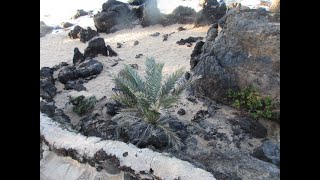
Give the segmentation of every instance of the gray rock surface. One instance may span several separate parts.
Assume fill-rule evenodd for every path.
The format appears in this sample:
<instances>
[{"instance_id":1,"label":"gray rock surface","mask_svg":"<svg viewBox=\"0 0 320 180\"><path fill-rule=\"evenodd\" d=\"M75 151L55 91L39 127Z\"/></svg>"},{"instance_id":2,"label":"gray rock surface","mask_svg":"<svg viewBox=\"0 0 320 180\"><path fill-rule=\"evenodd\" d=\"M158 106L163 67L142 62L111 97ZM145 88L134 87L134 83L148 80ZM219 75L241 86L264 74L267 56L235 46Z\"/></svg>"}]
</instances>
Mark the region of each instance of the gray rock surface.
<instances>
[{"instance_id":1,"label":"gray rock surface","mask_svg":"<svg viewBox=\"0 0 320 180\"><path fill-rule=\"evenodd\" d=\"M40 113L40 133L42 140L58 154L70 156L72 158L78 161L83 162L87 161L91 163L101 163L100 161L96 161L98 153L99 152L103 151L107 159L111 159L114 158L113 162L117 161L120 163L115 163L120 170L132 173L139 178L147 175L151 178L174 179L179 179L183 180L192 179L215 180L214 176L210 173L202 169L198 168L187 162L173 157L166 156L148 149L139 149L136 147L126 143L108 140L101 140L100 138L92 137L87 137L70 131L66 129L61 128L59 123L57 123ZM122 155L127 151L127 157Z\"/></svg>"},{"instance_id":2,"label":"gray rock surface","mask_svg":"<svg viewBox=\"0 0 320 180\"><path fill-rule=\"evenodd\" d=\"M225 3L220 4L220 3L217 2L217 0L207 0L205 5L204 5L202 10L200 10L197 14L195 25L196 27L205 25L209 25L215 23L217 23L221 17L222 18L225 14L227 9Z\"/></svg>"},{"instance_id":3,"label":"gray rock surface","mask_svg":"<svg viewBox=\"0 0 320 180\"><path fill-rule=\"evenodd\" d=\"M261 160L268 162L270 162L280 167L280 147L279 145L268 140L269 141L266 141L258 148L253 152L253 156Z\"/></svg>"},{"instance_id":4,"label":"gray rock surface","mask_svg":"<svg viewBox=\"0 0 320 180\"><path fill-rule=\"evenodd\" d=\"M125 28L132 27L131 24L136 18L134 14L134 13L131 12L129 7L128 4L114 0L108 0L107 2L102 5L102 11L96 14L93 18L95 26L98 32L100 32L111 33Z\"/></svg>"},{"instance_id":5,"label":"gray rock surface","mask_svg":"<svg viewBox=\"0 0 320 180\"><path fill-rule=\"evenodd\" d=\"M235 9L220 20L219 25L224 28L215 39L216 30L211 28L208 30L207 40L203 46L201 55L192 58L191 63L195 65L192 69L195 75L202 75L201 79L197 80L195 88L198 93L207 97L220 101L224 101L225 94L228 89L241 89L251 85L257 89L262 96L270 96L276 102L280 102L280 22L275 22L270 20L270 14L262 9L252 10L254 9L243 10Z\"/></svg>"}]
</instances>

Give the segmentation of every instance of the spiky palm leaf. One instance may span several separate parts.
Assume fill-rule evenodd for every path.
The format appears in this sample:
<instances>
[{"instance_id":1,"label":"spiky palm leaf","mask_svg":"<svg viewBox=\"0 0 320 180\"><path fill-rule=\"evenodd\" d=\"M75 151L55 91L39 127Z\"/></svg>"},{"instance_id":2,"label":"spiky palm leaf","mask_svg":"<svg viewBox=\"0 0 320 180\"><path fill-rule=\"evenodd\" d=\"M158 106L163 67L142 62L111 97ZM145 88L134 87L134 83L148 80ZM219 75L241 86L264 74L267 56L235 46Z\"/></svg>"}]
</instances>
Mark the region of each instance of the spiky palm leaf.
<instances>
[{"instance_id":1,"label":"spiky palm leaf","mask_svg":"<svg viewBox=\"0 0 320 180\"><path fill-rule=\"evenodd\" d=\"M127 79L133 83L139 91L144 91L145 86L144 83L143 79L140 76L137 71L130 66L126 64L124 66L124 71L126 78Z\"/></svg>"},{"instance_id":2,"label":"spiky palm leaf","mask_svg":"<svg viewBox=\"0 0 320 180\"><path fill-rule=\"evenodd\" d=\"M183 75L183 68L181 68L179 69L169 76L165 81L161 89L161 92L159 98L161 99L168 95L170 92L174 87L174 86L179 78Z\"/></svg>"},{"instance_id":3,"label":"spiky palm leaf","mask_svg":"<svg viewBox=\"0 0 320 180\"><path fill-rule=\"evenodd\" d=\"M162 71L164 64L162 63L155 63L155 60L152 58L147 58L146 63L145 61L146 71L145 81L146 79L145 88L145 93L150 103L155 103L157 99L159 91L160 91L162 78Z\"/></svg>"},{"instance_id":4,"label":"spiky palm leaf","mask_svg":"<svg viewBox=\"0 0 320 180\"><path fill-rule=\"evenodd\" d=\"M127 105L131 110L119 112L127 118L130 117L129 113L135 113L135 116L137 116L144 120L148 125L138 143L139 144L146 138L151 136L155 129L160 129L166 134L169 144L177 148L181 145L181 140L176 133L166 126L165 121L166 116L160 113L160 109L166 110L179 100L181 94L187 85L188 81L183 81L179 82L183 74L183 69L181 68L169 76L162 85L162 71L164 64L162 63L156 63L153 58L147 58L145 64L146 68L145 73L145 81L140 77L137 71L130 66L126 65L124 69L115 77L113 79L116 85L120 89L121 93L114 94L113 98L121 103ZM127 120L121 120L117 130L127 124Z\"/></svg>"}]
</instances>

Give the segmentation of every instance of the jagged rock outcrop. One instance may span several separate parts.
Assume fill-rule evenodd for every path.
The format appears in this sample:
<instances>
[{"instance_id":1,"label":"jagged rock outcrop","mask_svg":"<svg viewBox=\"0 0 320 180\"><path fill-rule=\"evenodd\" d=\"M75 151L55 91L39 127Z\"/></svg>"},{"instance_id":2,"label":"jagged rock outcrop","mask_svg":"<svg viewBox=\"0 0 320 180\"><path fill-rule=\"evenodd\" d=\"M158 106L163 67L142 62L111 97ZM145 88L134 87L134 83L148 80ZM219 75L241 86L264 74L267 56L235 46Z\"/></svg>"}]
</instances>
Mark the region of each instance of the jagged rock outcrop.
<instances>
[{"instance_id":1,"label":"jagged rock outcrop","mask_svg":"<svg viewBox=\"0 0 320 180\"><path fill-rule=\"evenodd\" d=\"M75 80L81 78L92 78L101 73L103 66L99 61L92 59L88 60L76 65L71 65L62 67L59 72L58 75L58 79L61 83L65 84L69 81Z\"/></svg>"},{"instance_id":2,"label":"jagged rock outcrop","mask_svg":"<svg viewBox=\"0 0 320 180\"><path fill-rule=\"evenodd\" d=\"M54 72L52 68L46 67L42 67L40 71L40 97L48 101L52 101L52 100L56 94L57 93L57 89L54 84L55 82L54 78L53 77L53 72Z\"/></svg>"},{"instance_id":3,"label":"jagged rock outcrop","mask_svg":"<svg viewBox=\"0 0 320 180\"><path fill-rule=\"evenodd\" d=\"M73 63L74 65L82 62L85 60L84 56L77 47L74 48Z\"/></svg>"},{"instance_id":4,"label":"jagged rock outcrop","mask_svg":"<svg viewBox=\"0 0 320 180\"><path fill-rule=\"evenodd\" d=\"M185 45L186 43L190 43L188 44L195 42L196 42L203 39L203 37L189 37L186 39L182 39L176 42L177 44L181 45Z\"/></svg>"},{"instance_id":5,"label":"jagged rock outcrop","mask_svg":"<svg viewBox=\"0 0 320 180\"><path fill-rule=\"evenodd\" d=\"M197 14L195 25L195 27L206 25L211 25L209 24L217 23L221 17L222 18L225 14L227 9L225 3L218 3L217 0L208 0L204 5L202 10L200 10Z\"/></svg>"},{"instance_id":6,"label":"jagged rock outcrop","mask_svg":"<svg viewBox=\"0 0 320 180\"><path fill-rule=\"evenodd\" d=\"M71 39L75 39L79 38L81 43L82 42L85 43L90 40L94 37L99 36L98 32L94 30L93 30L89 27L86 28L88 29L83 29L83 28L77 25L77 26L73 27L75 28L69 32L68 35Z\"/></svg>"},{"instance_id":7,"label":"jagged rock outcrop","mask_svg":"<svg viewBox=\"0 0 320 180\"><path fill-rule=\"evenodd\" d=\"M218 101L225 101L224 97L228 89L236 90L244 88L250 85L254 87L264 96L270 96L276 102L280 102L280 22L276 22L269 12L262 9L248 9L242 10L238 8L232 10L224 17L219 21L219 26L223 28L217 37L217 30L213 27L209 29L207 36L206 41L201 49L201 54L191 57L191 69L195 75L200 75L203 77L196 81L194 88L199 94Z\"/></svg>"},{"instance_id":8,"label":"jagged rock outcrop","mask_svg":"<svg viewBox=\"0 0 320 180\"><path fill-rule=\"evenodd\" d=\"M79 39L80 37L80 42L86 43L86 42L90 40L94 37L99 36L98 32L94 30L93 30L89 27L86 28L88 29L81 29L78 35Z\"/></svg>"},{"instance_id":9,"label":"jagged rock outcrop","mask_svg":"<svg viewBox=\"0 0 320 180\"><path fill-rule=\"evenodd\" d=\"M97 38L90 41L89 41L88 45L84 51L84 55L85 59L97 57L96 56L99 54L103 55L104 56L116 56L118 55L110 46L105 44L105 42L103 38Z\"/></svg>"},{"instance_id":10,"label":"jagged rock outcrop","mask_svg":"<svg viewBox=\"0 0 320 180\"><path fill-rule=\"evenodd\" d=\"M279 145L268 140L269 141L266 141L259 147L253 152L253 156L264 161L273 163L279 167L280 167L280 147Z\"/></svg>"},{"instance_id":11,"label":"jagged rock outcrop","mask_svg":"<svg viewBox=\"0 0 320 180\"><path fill-rule=\"evenodd\" d=\"M166 26L178 23L181 24L191 24L195 22L196 18L196 12L193 8L189 7L182 6L178 6L178 7L174 9L172 13L168 15L165 15L161 23L162 25Z\"/></svg>"},{"instance_id":12,"label":"jagged rock outcrop","mask_svg":"<svg viewBox=\"0 0 320 180\"><path fill-rule=\"evenodd\" d=\"M70 30L70 32L68 34L69 38L74 39L79 38L79 36L78 35L83 28L78 25L77 25L72 29L74 30Z\"/></svg>"},{"instance_id":13,"label":"jagged rock outcrop","mask_svg":"<svg viewBox=\"0 0 320 180\"><path fill-rule=\"evenodd\" d=\"M98 32L102 32L109 33L115 32L115 31L127 28L132 27L132 22L138 18L135 15L130 9L128 5L128 4L114 0L108 0L107 2L102 5L102 11L96 14L93 18L95 26Z\"/></svg>"}]
</instances>

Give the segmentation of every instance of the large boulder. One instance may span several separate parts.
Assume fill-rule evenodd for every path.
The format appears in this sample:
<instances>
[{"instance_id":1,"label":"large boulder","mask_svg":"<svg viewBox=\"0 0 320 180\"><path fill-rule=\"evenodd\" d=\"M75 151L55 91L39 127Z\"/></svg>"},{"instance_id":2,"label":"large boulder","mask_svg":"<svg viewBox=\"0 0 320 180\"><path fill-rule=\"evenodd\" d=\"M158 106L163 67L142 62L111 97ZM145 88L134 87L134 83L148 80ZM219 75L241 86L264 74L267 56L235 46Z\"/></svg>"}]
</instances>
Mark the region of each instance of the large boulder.
<instances>
[{"instance_id":1,"label":"large boulder","mask_svg":"<svg viewBox=\"0 0 320 180\"><path fill-rule=\"evenodd\" d=\"M178 23L181 24L190 24L195 22L196 15L196 11L193 8L189 7L182 6L178 6L178 7L174 9L172 13L166 16L165 17L162 23L162 25L166 26Z\"/></svg>"},{"instance_id":2,"label":"large boulder","mask_svg":"<svg viewBox=\"0 0 320 180\"><path fill-rule=\"evenodd\" d=\"M82 29L83 31L83 28L78 25L74 27L72 31L71 29L70 32L68 34L69 38L74 39L79 38L79 35L77 34L79 34Z\"/></svg>"},{"instance_id":3,"label":"large boulder","mask_svg":"<svg viewBox=\"0 0 320 180\"><path fill-rule=\"evenodd\" d=\"M75 39L80 38L80 41L84 43L85 43L90 40L94 37L99 35L97 31L93 30L89 27L86 28L88 29L83 29L83 28L77 25L77 26L73 27L75 28L69 32L68 35L71 39Z\"/></svg>"},{"instance_id":4,"label":"large boulder","mask_svg":"<svg viewBox=\"0 0 320 180\"><path fill-rule=\"evenodd\" d=\"M268 162L270 162L280 167L280 149L279 145L272 142L268 140L267 140L259 147L253 152L253 156L261 160Z\"/></svg>"},{"instance_id":5,"label":"large boulder","mask_svg":"<svg viewBox=\"0 0 320 180\"><path fill-rule=\"evenodd\" d=\"M98 32L94 30L93 30L89 27L87 27L86 31L85 29L81 29L78 35L80 39L81 42L85 43L93 38L93 37L98 36L99 36Z\"/></svg>"},{"instance_id":6,"label":"large boulder","mask_svg":"<svg viewBox=\"0 0 320 180\"><path fill-rule=\"evenodd\" d=\"M102 11L93 16L95 26L98 32L112 33L113 32L126 28L131 27L131 22L135 20L136 18L132 12L131 12L129 7L128 4L114 0L108 0L107 2L102 5Z\"/></svg>"},{"instance_id":7,"label":"large boulder","mask_svg":"<svg viewBox=\"0 0 320 180\"><path fill-rule=\"evenodd\" d=\"M104 56L108 56L108 50L106 46L105 42L103 38L97 38L90 41L89 40L88 46L84 51L84 55L85 59L89 58L93 58L97 56L98 54L102 54Z\"/></svg>"},{"instance_id":8,"label":"large boulder","mask_svg":"<svg viewBox=\"0 0 320 180\"><path fill-rule=\"evenodd\" d=\"M73 64L75 64L83 62L85 60L84 56L76 46L74 49Z\"/></svg>"},{"instance_id":9,"label":"large boulder","mask_svg":"<svg viewBox=\"0 0 320 180\"><path fill-rule=\"evenodd\" d=\"M208 31L207 40L203 45L201 54L193 58L194 67L191 68L195 75L200 75L203 77L195 82L195 90L200 94L220 102L226 100L224 97L228 89L239 90L247 87L251 85L257 89L262 96L270 96L276 102L280 102L280 96L279 92L280 88L280 22L271 21L271 17L269 12L259 9L256 10L252 9L242 10L238 9L227 14L219 24L223 29L216 38L217 32L213 28Z\"/></svg>"},{"instance_id":10,"label":"large boulder","mask_svg":"<svg viewBox=\"0 0 320 180\"><path fill-rule=\"evenodd\" d=\"M93 59L90 59L90 60L82 62L82 63L75 65L66 66L62 67L58 74L58 79L61 83L65 84L69 81L75 80L81 78L86 78L100 74L103 68L103 64L98 61Z\"/></svg>"},{"instance_id":11,"label":"large boulder","mask_svg":"<svg viewBox=\"0 0 320 180\"><path fill-rule=\"evenodd\" d=\"M57 107L56 108L54 100L53 102L40 101L40 112L45 113L43 114L47 114L48 117L53 117L55 114L55 110Z\"/></svg>"},{"instance_id":12,"label":"large boulder","mask_svg":"<svg viewBox=\"0 0 320 180\"><path fill-rule=\"evenodd\" d=\"M196 27L205 25L209 25L215 23L217 23L221 17L222 18L225 14L227 9L225 3L218 3L217 0L208 0L204 5L202 10L200 10L197 14L195 25Z\"/></svg>"},{"instance_id":13,"label":"large boulder","mask_svg":"<svg viewBox=\"0 0 320 180\"><path fill-rule=\"evenodd\" d=\"M57 89L54 84L55 81L53 77L53 72L54 72L52 68L46 67L42 67L40 71L40 97L48 101L52 101L53 97L56 95Z\"/></svg>"},{"instance_id":14,"label":"large boulder","mask_svg":"<svg viewBox=\"0 0 320 180\"><path fill-rule=\"evenodd\" d=\"M147 1L149 0L131 0L129 3L130 5L137 6L138 6L143 4Z\"/></svg>"}]
</instances>

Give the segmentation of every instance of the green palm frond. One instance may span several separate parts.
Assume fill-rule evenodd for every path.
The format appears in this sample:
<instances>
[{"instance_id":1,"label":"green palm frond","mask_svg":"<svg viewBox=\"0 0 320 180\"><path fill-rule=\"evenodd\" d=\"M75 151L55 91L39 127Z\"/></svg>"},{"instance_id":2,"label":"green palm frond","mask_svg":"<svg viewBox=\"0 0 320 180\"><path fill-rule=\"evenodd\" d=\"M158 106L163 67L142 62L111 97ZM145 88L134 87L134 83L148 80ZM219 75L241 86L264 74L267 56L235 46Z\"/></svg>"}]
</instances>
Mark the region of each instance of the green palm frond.
<instances>
[{"instance_id":1,"label":"green palm frond","mask_svg":"<svg viewBox=\"0 0 320 180\"><path fill-rule=\"evenodd\" d=\"M179 69L169 76L165 81L161 89L161 92L159 98L161 99L168 95L170 92L174 87L174 86L179 78L183 75L184 71L183 73L183 68L181 68Z\"/></svg>"},{"instance_id":2,"label":"green palm frond","mask_svg":"<svg viewBox=\"0 0 320 180\"><path fill-rule=\"evenodd\" d=\"M143 92L139 92L135 93L135 94L137 98L137 108L139 108L141 112L145 112L144 111L149 109L150 107L150 103L149 101Z\"/></svg>"},{"instance_id":3,"label":"green palm frond","mask_svg":"<svg viewBox=\"0 0 320 180\"><path fill-rule=\"evenodd\" d=\"M146 81L145 86L146 96L147 96L150 103L155 103L157 99L159 91L160 91L161 87L162 75L162 71L164 64L162 63L155 63L154 59L152 58L147 58L145 65L146 67L146 75L145 77Z\"/></svg>"},{"instance_id":4,"label":"green palm frond","mask_svg":"<svg viewBox=\"0 0 320 180\"><path fill-rule=\"evenodd\" d=\"M127 105L129 107L135 107L136 103L136 101L129 97L130 96L125 95L122 93L123 94L112 95L111 98L121 103L122 104Z\"/></svg>"},{"instance_id":5,"label":"green palm frond","mask_svg":"<svg viewBox=\"0 0 320 180\"><path fill-rule=\"evenodd\" d=\"M180 94L176 95L169 95L159 100L159 108L166 109L171 108L180 98Z\"/></svg>"},{"instance_id":6,"label":"green palm frond","mask_svg":"<svg viewBox=\"0 0 320 180\"><path fill-rule=\"evenodd\" d=\"M146 69L144 79L139 76L138 72L129 65L125 65L124 69L115 77L113 79L116 85L120 89L119 93L114 94L112 98L123 104L127 105L129 109L124 109L119 112L120 115L123 115L123 119L119 119L119 125L117 128L117 133L119 133L121 129L128 128L133 124L128 121L133 121L143 123L147 123L148 125L137 144L139 144L152 135L157 135L157 130L163 131L167 137L169 144L177 148L181 146L182 142L178 135L168 127L165 122L167 117L166 110L174 105L179 99L183 91L190 82L183 79L183 68L181 68L176 71L167 78L162 85L162 70L165 64L161 63L156 63L153 58L147 58L145 64Z\"/></svg>"},{"instance_id":7,"label":"green palm frond","mask_svg":"<svg viewBox=\"0 0 320 180\"><path fill-rule=\"evenodd\" d=\"M132 85L132 82L128 81L128 80L118 76L119 77L114 77L113 80L117 86L121 89L121 93L120 95L116 95L114 98L120 102L131 107L135 105L137 101L137 99L134 93L135 91L135 89L132 89L136 86Z\"/></svg>"},{"instance_id":8,"label":"green palm frond","mask_svg":"<svg viewBox=\"0 0 320 180\"><path fill-rule=\"evenodd\" d=\"M144 87L145 87L143 79L141 78L137 71L130 66L126 64L124 66L124 71L123 71L125 78L131 82L136 86L135 89L138 89L140 91L144 91Z\"/></svg>"}]
</instances>

